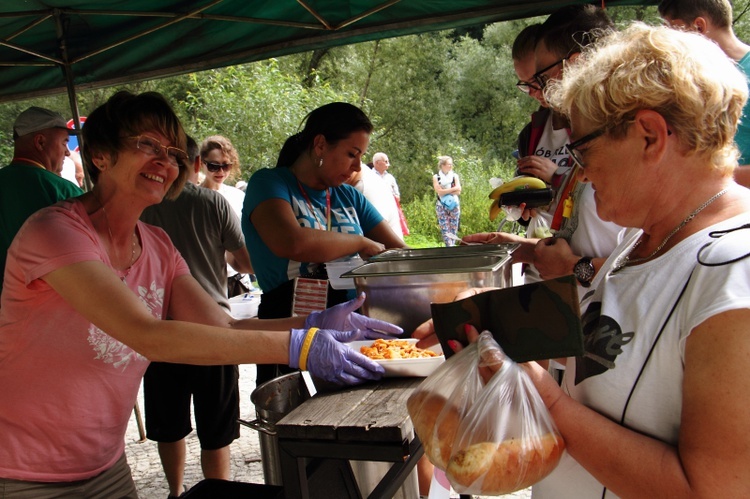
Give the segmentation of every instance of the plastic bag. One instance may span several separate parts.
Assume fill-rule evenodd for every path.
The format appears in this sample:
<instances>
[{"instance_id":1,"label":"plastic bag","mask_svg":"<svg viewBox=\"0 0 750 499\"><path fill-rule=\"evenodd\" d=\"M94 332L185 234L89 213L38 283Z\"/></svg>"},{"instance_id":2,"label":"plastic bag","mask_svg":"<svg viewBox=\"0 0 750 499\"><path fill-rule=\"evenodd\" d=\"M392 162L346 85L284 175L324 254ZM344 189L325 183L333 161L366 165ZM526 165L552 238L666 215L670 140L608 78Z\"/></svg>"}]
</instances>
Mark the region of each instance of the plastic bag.
<instances>
[{"instance_id":1,"label":"plastic bag","mask_svg":"<svg viewBox=\"0 0 750 499\"><path fill-rule=\"evenodd\" d=\"M446 471L446 475L456 491L463 494L494 495L505 494L528 487L548 475L557 465L565 446L540 396L526 372L504 354L489 332L483 332L479 340L453 357L423 383L408 401L409 411L417 434L422 440L427 457L436 466ZM503 365L484 386L479 376L479 387L476 382L480 367L499 363ZM446 393L450 388L439 386L452 380L453 391ZM436 401L444 401L442 406L436 414ZM428 427L432 419L433 427Z\"/></svg>"},{"instance_id":2,"label":"plastic bag","mask_svg":"<svg viewBox=\"0 0 750 499\"><path fill-rule=\"evenodd\" d=\"M532 237L542 239L550 237L553 237L554 234L551 229L548 217L541 214L536 214L531 220L529 226L533 228L533 232Z\"/></svg>"},{"instance_id":3,"label":"plastic bag","mask_svg":"<svg viewBox=\"0 0 750 499\"><path fill-rule=\"evenodd\" d=\"M468 411L473 401L481 391L483 383L477 368L478 349L476 344L472 344L446 361L424 380L407 401L407 407L416 432L422 442L427 458L437 467L445 471L453 446L453 442L458 432L459 421Z\"/></svg>"},{"instance_id":4,"label":"plastic bag","mask_svg":"<svg viewBox=\"0 0 750 499\"><path fill-rule=\"evenodd\" d=\"M512 222L521 219L524 210L518 206L500 206L505 211L506 215L506 220Z\"/></svg>"}]
</instances>

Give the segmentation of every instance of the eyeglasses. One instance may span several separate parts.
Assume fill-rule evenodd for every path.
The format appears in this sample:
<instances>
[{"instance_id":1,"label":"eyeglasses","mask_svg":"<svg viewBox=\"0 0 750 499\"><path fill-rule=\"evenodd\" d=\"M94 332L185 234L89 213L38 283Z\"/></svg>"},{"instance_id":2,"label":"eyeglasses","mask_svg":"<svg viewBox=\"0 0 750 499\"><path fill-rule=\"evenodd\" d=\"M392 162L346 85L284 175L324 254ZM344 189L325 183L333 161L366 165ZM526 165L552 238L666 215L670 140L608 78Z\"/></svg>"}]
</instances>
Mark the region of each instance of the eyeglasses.
<instances>
[{"instance_id":1,"label":"eyeglasses","mask_svg":"<svg viewBox=\"0 0 750 499\"><path fill-rule=\"evenodd\" d=\"M570 56L566 56L559 60L535 73L532 78L536 83L539 87L540 90L545 88L550 78L546 75L544 73L559 65L564 63Z\"/></svg>"},{"instance_id":2,"label":"eyeglasses","mask_svg":"<svg viewBox=\"0 0 750 499\"><path fill-rule=\"evenodd\" d=\"M136 136L126 137L127 139L136 140L136 148L148 155L157 157L161 155L163 151L166 151L166 155L169 163L174 166L179 166L187 161L187 154L182 150L178 148L170 146L164 146L157 140L144 135L140 135Z\"/></svg>"},{"instance_id":3,"label":"eyeglasses","mask_svg":"<svg viewBox=\"0 0 750 499\"><path fill-rule=\"evenodd\" d=\"M537 84L520 80L516 82L516 87L525 94L529 94L532 89L538 91L542 90Z\"/></svg>"},{"instance_id":4,"label":"eyeglasses","mask_svg":"<svg viewBox=\"0 0 750 499\"><path fill-rule=\"evenodd\" d=\"M221 163L209 162L204 160L203 162L206 166L207 170L211 172L217 172L220 170L227 172L231 170L233 163Z\"/></svg>"},{"instance_id":5,"label":"eyeglasses","mask_svg":"<svg viewBox=\"0 0 750 499\"><path fill-rule=\"evenodd\" d=\"M565 147L574 162L578 164L580 168L586 168L582 158L581 153L578 149L580 146L597 138L605 133L605 132L612 127L604 127L594 131L571 143L566 144ZM672 130L667 127L667 135L672 136Z\"/></svg>"},{"instance_id":6,"label":"eyeglasses","mask_svg":"<svg viewBox=\"0 0 750 499\"><path fill-rule=\"evenodd\" d=\"M573 161L578 164L581 169L585 167L581 154L581 152L577 150L580 146L602 135L606 132L607 128L600 128L571 143L565 145L566 148Z\"/></svg>"}]
</instances>

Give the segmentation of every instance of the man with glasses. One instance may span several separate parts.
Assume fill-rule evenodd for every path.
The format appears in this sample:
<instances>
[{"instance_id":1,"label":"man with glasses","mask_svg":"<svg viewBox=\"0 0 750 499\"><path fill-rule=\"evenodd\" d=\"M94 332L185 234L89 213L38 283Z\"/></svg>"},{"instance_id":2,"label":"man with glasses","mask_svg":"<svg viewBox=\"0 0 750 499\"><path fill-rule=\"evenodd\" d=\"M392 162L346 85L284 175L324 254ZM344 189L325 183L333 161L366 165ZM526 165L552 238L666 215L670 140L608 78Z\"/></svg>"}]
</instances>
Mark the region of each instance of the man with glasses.
<instances>
[{"instance_id":1,"label":"man with glasses","mask_svg":"<svg viewBox=\"0 0 750 499\"><path fill-rule=\"evenodd\" d=\"M549 136L548 120L551 124L554 135L560 135L560 146L564 146L568 138L566 121L551 113L545 100L541 88L534 78L535 70L535 61L534 50L537 36L540 32L541 24L533 24L525 28L517 35L512 48L512 56L514 69L519 79L516 85L519 90L538 101L540 105L539 109L532 114L531 120L523 129L519 135L518 142L518 173L538 177L548 183L552 183L554 173L557 169L557 161L562 158L552 157L550 150L545 147L537 152L537 147L546 131Z\"/></svg>"},{"instance_id":2,"label":"man with glasses","mask_svg":"<svg viewBox=\"0 0 750 499\"><path fill-rule=\"evenodd\" d=\"M697 32L716 43L726 55L737 63L738 67L746 76L750 77L750 46L741 41L733 31L733 9L730 0L663 0L658 7L659 13L668 25L674 28ZM736 132L735 142L740 151L739 167L735 169L734 175L737 182L750 188L750 99L743 109L743 115Z\"/></svg>"},{"instance_id":3,"label":"man with glasses","mask_svg":"<svg viewBox=\"0 0 750 499\"><path fill-rule=\"evenodd\" d=\"M550 182L556 189L556 195L546 216L556 236L537 244L540 240L536 238L524 239L514 235L498 233L467 236L463 240L479 242L518 242L522 245L514 254L514 261L534 265L526 270L526 282L574 274L580 284L579 293L582 297L598 269L617 244L622 230L620 226L601 220L597 214L593 191L590 184L579 183L566 145L569 141L567 123L555 122L554 113L550 113L546 122L534 128L532 124L528 142L523 142L524 134L519 139L519 153L526 156L519 160L519 173L536 176ZM573 64L583 47L595 41L597 37L615 28L603 9L590 5L570 5L562 8L550 15L537 32L534 47L534 74L521 81L519 87L527 87L535 98L538 91L543 99L543 91L549 82L561 78L567 64ZM539 166L539 156L555 157L556 170L546 177Z\"/></svg>"},{"instance_id":4,"label":"man with glasses","mask_svg":"<svg viewBox=\"0 0 750 499\"><path fill-rule=\"evenodd\" d=\"M564 151L564 145L569 141L567 120L550 110L542 92L542 88L534 77L536 72L535 53L536 38L541 32L542 24L533 24L525 28L517 35L512 48L512 54L514 69L519 79L516 84L517 88L539 102L540 108L531 115L531 121L519 132L518 147L517 175L525 175L537 177L552 185L552 189L557 189L569 170L569 157ZM526 233L529 238L536 238L537 228L549 227L556 204L552 203L547 209L538 209L528 223ZM527 266L524 272L529 282L539 280L538 274L532 266Z\"/></svg>"},{"instance_id":5,"label":"man with glasses","mask_svg":"<svg viewBox=\"0 0 750 499\"><path fill-rule=\"evenodd\" d=\"M557 204L552 219L551 225L556 237L540 244L535 253L534 263L543 278L552 278L573 273L580 285L579 294L583 296L597 272L620 240L623 228L613 223L604 221L597 215L593 189L591 185L578 182L577 168L573 168L560 185L555 200ZM583 47L592 43L599 37L614 29L614 25L603 9L590 5L575 5L561 8L545 21L535 47L535 58L537 71L534 76L535 81L543 90L550 81L561 78L567 64L574 63ZM564 148L564 154L568 155L568 149Z\"/></svg>"}]
</instances>

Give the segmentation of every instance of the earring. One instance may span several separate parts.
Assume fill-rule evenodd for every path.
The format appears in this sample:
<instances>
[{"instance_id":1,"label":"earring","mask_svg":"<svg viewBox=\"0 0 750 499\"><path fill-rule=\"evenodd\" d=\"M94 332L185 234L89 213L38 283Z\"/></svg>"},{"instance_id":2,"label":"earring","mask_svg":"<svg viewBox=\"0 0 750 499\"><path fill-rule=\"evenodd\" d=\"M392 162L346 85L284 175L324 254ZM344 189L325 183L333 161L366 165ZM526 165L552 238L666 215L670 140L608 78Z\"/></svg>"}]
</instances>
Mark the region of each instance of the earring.
<instances>
[{"instance_id":1,"label":"earring","mask_svg":"<svg viewBox=\"0 0 750 499\"><path fill-rule=\"evenodd\" d=\"M323 158L321 157L318 164L318 168L322 168L323 164Z\"/></svg>"}]
</instances>

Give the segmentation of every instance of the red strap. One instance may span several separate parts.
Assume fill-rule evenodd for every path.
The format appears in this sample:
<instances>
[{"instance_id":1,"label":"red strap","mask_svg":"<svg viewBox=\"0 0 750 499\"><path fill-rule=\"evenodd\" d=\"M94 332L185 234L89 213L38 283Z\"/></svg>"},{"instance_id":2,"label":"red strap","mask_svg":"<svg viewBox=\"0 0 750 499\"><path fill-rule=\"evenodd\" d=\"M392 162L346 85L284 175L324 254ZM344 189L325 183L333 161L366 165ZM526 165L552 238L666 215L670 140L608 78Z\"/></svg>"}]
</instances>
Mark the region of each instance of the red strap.
<instances>
[{"instance_id":1,"label":"red strap","mask_svg":"<svg viewBox=\"0 0 750 499\"><path fill-rule=\"evenodd\" d=\"M313 215L315 219L321 226L322 230L326 230L326 226L320 221L308 196L302 185L298 179L297 180L298 186L302 195L305 199L307 205ZM326 188L326 204L327 226L327 230L331 232L331 205L330 188Z\"/></svg>"}]
</instances>

